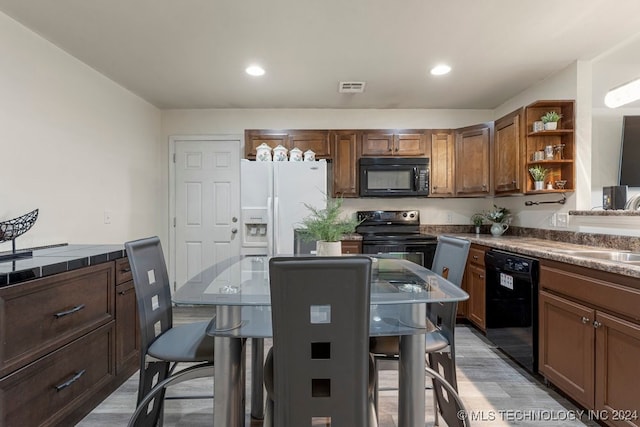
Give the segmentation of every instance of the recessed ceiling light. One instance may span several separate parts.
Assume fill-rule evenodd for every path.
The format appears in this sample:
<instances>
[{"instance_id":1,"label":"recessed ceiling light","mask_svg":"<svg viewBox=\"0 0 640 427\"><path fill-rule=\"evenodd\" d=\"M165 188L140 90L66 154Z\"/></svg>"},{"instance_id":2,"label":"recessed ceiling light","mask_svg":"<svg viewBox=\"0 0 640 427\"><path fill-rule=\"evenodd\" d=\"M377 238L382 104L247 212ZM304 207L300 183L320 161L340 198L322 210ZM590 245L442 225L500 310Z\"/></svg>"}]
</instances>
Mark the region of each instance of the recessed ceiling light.
<instances>
[{"instance_id":1,"label":"recessed ceiling light","mask_svg":"<svg viewBox=\"0 0 640 427\"><path fill-rule=\"evenodd\" d=\"M451 71L451 67L445 64L440 64L431 69L430 73L433 75L443 75L448 73Z\"/></svg>"},{"instance_id":2,"label":"recessed ceiling light","mask_svg":"<svg viewBox=\"0 0 640 427\"><path fill-rule=\"evenodd\" d=\"M245 69L246 73L252 76L261 76L265 74L265 70L261 67L257 65L252 65L248 67Z\"/></svg>"}]
</instances>

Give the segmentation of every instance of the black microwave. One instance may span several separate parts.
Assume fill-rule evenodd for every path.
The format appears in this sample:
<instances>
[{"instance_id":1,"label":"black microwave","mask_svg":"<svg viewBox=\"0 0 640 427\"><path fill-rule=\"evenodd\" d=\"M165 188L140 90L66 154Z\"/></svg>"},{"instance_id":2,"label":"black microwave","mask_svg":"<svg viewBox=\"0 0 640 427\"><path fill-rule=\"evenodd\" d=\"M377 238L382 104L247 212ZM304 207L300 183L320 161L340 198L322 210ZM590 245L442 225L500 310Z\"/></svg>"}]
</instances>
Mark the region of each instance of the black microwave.
<instances>
[{"instance_id":1,"label":"black microwave","mask_svg":"<svg viewBox=\"0 0 640 427\"><path fill-rule=\"evenodd\" d=\"M384 158L364 157L359 159L360 197L398 197L429 196L429 158Z\"/></svg>"}]
</instances>

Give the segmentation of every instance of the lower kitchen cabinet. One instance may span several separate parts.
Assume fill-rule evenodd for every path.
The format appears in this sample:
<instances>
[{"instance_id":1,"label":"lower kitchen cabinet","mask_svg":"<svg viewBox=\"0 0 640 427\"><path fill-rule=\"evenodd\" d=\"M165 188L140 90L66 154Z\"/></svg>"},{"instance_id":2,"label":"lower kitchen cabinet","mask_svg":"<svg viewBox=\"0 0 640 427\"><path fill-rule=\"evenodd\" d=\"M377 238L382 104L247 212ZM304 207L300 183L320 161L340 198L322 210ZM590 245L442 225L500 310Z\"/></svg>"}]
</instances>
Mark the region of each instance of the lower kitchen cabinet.
<instances>
[{"instance_id":1,"label":"lower kitchen cabinet","mask_svg":"<svg viewBox=\"0 0 640 427\"><path fill-rule=\"evenodd\" d=\"M640 426L640 366L637 362L640 358L640 299L640 284L638 279L550 261L542 261L540 274L539 317L540 336L539 347L539 372L552 383L589 410L594 410L602 422L614 426Z\"/></svg>"},{"instance_id":2,"label":"lower kitchen cabinet","mask_svg":"<svg viewBox=\"0 0 640 427\"><path fill-rule=\"evenodd\" d=\"M470 295L466 307L466 315L467 319L484 332L486 328L486 280L484 258L486 248L478 245L472 244L470 248L465 272L463 289Z\"/></svg>"},{"instance_id":3,"label":"lower kitchen cabinet","mask_svg":"<svg viewBox=\"0 0 640 427\"><path fill-rule=\"evenodd\" d=\"M138 367L140 346L140 332L137 307L136 295L129 264L127 258L116 260L116 287L115 291L116 329L116 345L115 349L116 371L117 373L129 371Z\"/></svg>"},{"instance_id":4,"label":"lower kitchen cabinet","mask_svg":"<svg viewBox=\"0 0 640 427\"><path fill-rule=\"evenodd\" d=\"M358 240L342 240L341 242L342 254L361 254L362 252L362 242Z\"/></svg>"}]
</instances>

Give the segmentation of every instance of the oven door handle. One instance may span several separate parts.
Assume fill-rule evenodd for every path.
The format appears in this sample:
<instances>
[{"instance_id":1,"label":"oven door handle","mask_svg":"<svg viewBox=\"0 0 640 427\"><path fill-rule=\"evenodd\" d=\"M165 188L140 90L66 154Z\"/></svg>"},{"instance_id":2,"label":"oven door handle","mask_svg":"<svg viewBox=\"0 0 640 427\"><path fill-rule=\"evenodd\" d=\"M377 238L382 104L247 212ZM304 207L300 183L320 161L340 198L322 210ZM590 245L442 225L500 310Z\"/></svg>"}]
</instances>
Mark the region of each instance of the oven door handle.
<instances>
[{"instance_id":1,"label":"oven door handle","mask_svg":"<svg viewBox=\"0 0 640 427\"><path fill-rule=\"evenodd\" d=\"M413 169L413 191L418 191L419 182L419 178L418 169L419 168L415 167Z\"/></svg>"}]
</instances>

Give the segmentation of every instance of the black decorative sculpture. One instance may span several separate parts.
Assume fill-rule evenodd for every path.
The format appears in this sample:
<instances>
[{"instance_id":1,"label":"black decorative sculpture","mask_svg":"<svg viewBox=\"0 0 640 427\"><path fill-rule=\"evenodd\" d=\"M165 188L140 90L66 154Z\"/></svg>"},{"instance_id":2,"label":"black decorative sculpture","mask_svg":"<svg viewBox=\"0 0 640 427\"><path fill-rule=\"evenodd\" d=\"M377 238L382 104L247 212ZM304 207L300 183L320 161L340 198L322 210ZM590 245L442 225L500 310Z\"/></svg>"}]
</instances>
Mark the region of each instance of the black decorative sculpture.
<instances>
[{"instance_id":1,"label":"black decorative sculpture","mask_svg":"<svg viewBox=\"0 0 640 427\"><path fill-rule=\"evenodd\" d=\"M37 219L39 210L35 208L35 210L16 218L9 220L0 222L0 243L8 241L12 241L12 253L7 255L0 255L0 261L9 260L28 257L32 256L32 251L24 251L16 252L15 239L29 230L33 225Z\"/></svg>"}]
</instances>

